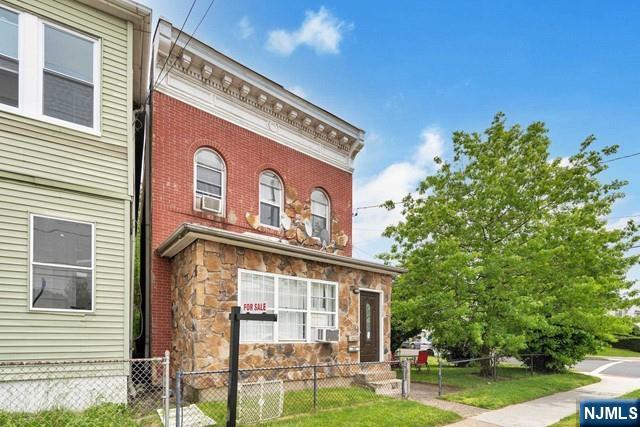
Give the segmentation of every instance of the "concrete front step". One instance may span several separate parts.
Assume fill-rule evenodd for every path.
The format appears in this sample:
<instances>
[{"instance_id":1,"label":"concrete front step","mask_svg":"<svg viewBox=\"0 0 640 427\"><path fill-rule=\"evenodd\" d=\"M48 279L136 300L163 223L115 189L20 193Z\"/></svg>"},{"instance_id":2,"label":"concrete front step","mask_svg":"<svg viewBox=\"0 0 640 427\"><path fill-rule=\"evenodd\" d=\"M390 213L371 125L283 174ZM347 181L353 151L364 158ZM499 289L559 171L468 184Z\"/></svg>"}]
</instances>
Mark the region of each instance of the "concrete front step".
<instances>
[{"instance_id":1,"label":"concrete front step","mask_svg":"<svg viewBox=\"0 0 640 427\"><path fill-rule=\"evenodd\" d=\"M377 395L396 396L401 395L402 391L402 381L398 379L387 379L389 380L374 381L367 383L366 386L374 391Z\"/></svg>"},{"instance_id":2,"label":"concrete front step","mask_svg":"<svg viewBox=\"0 0 640 427\"><path fill-rule=\"evenodd\" d=\"M388 371L381 371L363 372L355 376L355 381L361 384L365 384L377 381L392 380L397 379L396 373L390 370Z\"/></svg>"}]
</instances>

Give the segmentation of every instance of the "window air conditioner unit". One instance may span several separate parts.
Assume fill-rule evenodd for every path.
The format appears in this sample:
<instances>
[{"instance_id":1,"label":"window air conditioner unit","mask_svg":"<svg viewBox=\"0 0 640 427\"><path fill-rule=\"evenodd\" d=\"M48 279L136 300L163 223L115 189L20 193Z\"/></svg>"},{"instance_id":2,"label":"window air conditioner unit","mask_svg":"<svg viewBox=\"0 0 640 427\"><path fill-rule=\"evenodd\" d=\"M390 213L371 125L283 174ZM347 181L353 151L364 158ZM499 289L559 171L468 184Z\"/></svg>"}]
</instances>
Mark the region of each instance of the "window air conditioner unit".
<instances>
[{"instance_id":1,"label":"window air conditioner unit","mask_svg":"<svg viewBox=\"0 0 640 427\"><path fill-rule=\"evenodd\" d=\"M200 208L203 210L220 213L221 211L221 200L213 197L203 195L200 199Z\"/></svg>"},{"instance_id":2,"label":"window air conditioner unit","mask_svg":"<svg viewBox=\"0 0 640 427\"><path fill-rule=\"evenodd\" d=\"M339 330L334 328L318 328L316 331L316 335L315 340L318 342L337 342L339 339Z\"/></svg>"}]
</instances>

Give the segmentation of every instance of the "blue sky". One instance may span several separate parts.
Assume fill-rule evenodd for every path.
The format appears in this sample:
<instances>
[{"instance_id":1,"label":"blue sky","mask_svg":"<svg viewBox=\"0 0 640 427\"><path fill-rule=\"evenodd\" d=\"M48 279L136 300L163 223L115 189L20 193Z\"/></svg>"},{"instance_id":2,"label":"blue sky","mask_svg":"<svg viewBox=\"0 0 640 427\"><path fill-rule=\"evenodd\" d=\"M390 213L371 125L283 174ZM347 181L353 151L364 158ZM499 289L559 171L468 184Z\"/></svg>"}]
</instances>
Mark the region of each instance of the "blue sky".
<instances>
[{"instance_id":1,"label":"blue sky","mask_svg":"<svg viewBox=\"0 0 640 427\"><path fill-rule=\"evenodd\" d=\"M551 131L553 156L572 155L586 135L595 134L599 145L620 144L620 155L640 152L640 2L477 1L338 2L217 0L195 36L367 131L366 147L356 161L354 206L375 204L390 198L397 199L413 189L420 178L433 169L432 154L450 154L450 133L455 130L483 130L497 111L506 112L509 122L526 124L537 119L545 122ZM386 224L397 219L397 215L377 209L362 210L354 220L354 255L365 259L388 248L387 240L377 237ZM613 216L640 215L640 156L611 163L605 178L628 179L627 198L616 205ZM154 20L162 15L180 27L192 0L141 0L154 9ZM191 32L210 0L199 0L185 30ZM640 268L631 275L640 278Z\"/></svg>"}]
</instances>

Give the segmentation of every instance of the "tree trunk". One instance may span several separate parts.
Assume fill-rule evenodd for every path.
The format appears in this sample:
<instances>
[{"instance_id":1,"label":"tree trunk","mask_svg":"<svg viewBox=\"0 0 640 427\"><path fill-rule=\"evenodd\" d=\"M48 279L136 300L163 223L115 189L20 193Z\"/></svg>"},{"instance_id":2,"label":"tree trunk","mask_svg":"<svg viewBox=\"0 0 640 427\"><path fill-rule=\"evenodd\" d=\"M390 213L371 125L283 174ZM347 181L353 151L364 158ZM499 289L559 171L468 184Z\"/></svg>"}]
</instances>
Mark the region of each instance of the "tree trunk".
<instances>
[{"instance_id":1,"label":"tree trunk","mask_svg":"<svg viewBox=\"0 0 640 427\"><path fill-rule=\"evenodd\" d=\"M493 375L493 368L492 359L488 358L487 359L483 359L481 360L481 364L480 375L483 377L492 377Z\"/></svg>"},{"instance_id":2,"label":"tree trunk","mask_svg":"<svg viewBox=\"0 0 640 427\"><path fill-rule=\"evenodd\" d=\"M481 367L480 372L481 377L493 377L493 367L491 355L492 355L491 349L486 347L482 347L480 357L482 358L480 362Z\"/></svg>"}]
</instances>

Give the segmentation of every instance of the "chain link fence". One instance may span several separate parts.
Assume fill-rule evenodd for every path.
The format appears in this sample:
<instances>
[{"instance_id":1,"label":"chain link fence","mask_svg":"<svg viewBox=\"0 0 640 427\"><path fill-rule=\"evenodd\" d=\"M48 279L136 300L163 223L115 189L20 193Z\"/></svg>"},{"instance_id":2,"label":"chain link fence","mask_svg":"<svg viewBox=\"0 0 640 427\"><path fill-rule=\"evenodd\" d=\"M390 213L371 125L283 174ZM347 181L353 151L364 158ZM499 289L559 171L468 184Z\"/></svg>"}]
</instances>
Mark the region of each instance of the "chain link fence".
<instances>
[{"instance_id":1,"label":"chain link fence","mask_svg":"<svg viewBox=\"0 0 640 427\"><path fill-rule=\"evenodd\" d=\"M169 359L168 354L163 358L104 360L38 361L0 362L0 426L41 426L92 425L107 426L158 425L164 412L157 410L167 407L170 387L169 380Z\"/></svg>"},{"instance_id":2,"label":"chain link fence","mask_svg":"<svg viewBox=\"0 0 640 427\"><path fill-rule=\"evenodd\" d=\"M427 363L415 363L419 358L415 356L401 356L411 364L411 377L414 382L432 386L432 392L434 396L440 396L447 393L452 393L464 389L494 382L516 380L538 374L536 368L543 362L544 354L524 354L511 356L497 355L486 357L482 357L453 360L447 360L436 357L430 356ZM424 385L421 390L426 391Z\"/></svg>"},{"instance_id":3,"label":"chain link fence","mask_svg":"<svg viewBox=\"0 0 640 427\"><path fill-rule=\"evenodd\" d=\"M239 378L237 398L237 424L252 424L266 422L285 423L298 417L326 410L374 404L380 400L407 397L409 392L408 363L403 363L401 369L393 369L391 361L364 363L310 365L272 368L244 369L239 371ZM179 372L176 378L176 399L177 415L176 426L194 426L223 425L227 417L227 406L229 371Z\"/></svg>"}]
</instances>

